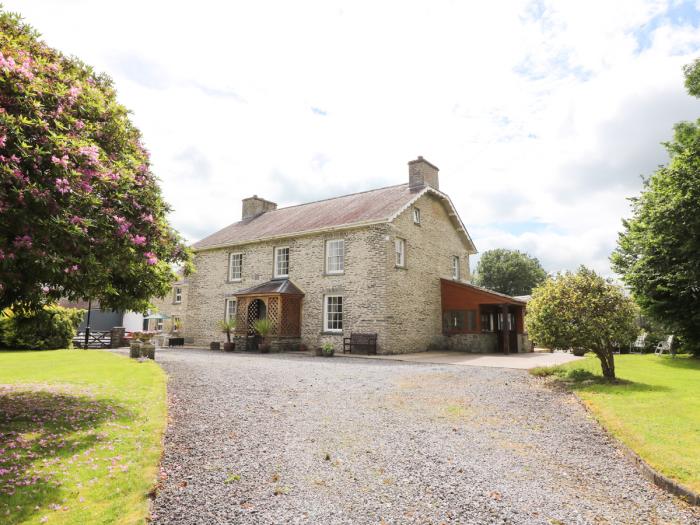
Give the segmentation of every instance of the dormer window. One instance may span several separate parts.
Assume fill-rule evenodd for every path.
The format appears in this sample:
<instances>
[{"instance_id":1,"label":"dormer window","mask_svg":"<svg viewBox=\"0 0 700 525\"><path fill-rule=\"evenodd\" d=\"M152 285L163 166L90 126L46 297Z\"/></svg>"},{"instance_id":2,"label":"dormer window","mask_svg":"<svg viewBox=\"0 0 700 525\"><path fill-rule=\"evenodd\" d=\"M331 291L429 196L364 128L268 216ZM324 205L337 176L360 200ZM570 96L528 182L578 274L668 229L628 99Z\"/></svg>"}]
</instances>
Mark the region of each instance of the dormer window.
<instances>
[{"instance_id":1,"label":"dormer window","mask_svg":"<svg viewBox=\"0 0 700 525\"><path fill-rule=\"evenodd\" d=\"M413 220L414 224L420 225L421 223L421 216L420 209L414 206L413 211Z\"/></svg>"}]
</instances>

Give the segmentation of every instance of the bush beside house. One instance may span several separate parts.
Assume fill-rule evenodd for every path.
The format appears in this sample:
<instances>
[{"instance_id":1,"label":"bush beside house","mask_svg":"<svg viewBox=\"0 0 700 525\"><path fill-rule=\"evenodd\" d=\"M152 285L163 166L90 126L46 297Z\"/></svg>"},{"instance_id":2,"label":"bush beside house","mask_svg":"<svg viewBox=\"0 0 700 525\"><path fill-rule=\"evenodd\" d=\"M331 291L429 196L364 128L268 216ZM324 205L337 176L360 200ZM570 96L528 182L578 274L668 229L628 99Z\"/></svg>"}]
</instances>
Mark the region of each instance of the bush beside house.
<instances>
[{"instance_id":1,"label":"bush beside house","mask_svg":"<svg viewBox=\"0 0 700 525\"><path fill-rule=\"evenodd\" d=\"M78 326L83 318L85 311L52 305L41 308L34 313L26 314L16 313L9 309L5 310L0 317L0 345L5 348L16 349L33 349L40 350L51 349L70 348Z\"/></svg>"}]
</instances>

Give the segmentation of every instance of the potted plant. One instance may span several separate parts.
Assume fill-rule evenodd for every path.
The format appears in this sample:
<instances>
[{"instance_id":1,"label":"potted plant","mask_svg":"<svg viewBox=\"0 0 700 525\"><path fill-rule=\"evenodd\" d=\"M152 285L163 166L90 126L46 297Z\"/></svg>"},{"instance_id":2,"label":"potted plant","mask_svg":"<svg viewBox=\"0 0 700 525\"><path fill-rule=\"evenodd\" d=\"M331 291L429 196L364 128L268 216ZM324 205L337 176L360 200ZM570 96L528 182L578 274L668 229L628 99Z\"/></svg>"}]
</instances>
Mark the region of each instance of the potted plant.
<instances>
[{"instance_id":1,"label":"potted plant","mask_svg":"<svg viewBox=\"0 0 700 525\"><path fill-rule=\"evenodd\" d=\"M257 319L253 324L253 328L258 335L260 336L262 340L259 346L260 351L263 353L268 353L270 350L270 344L267 337L272 330L272 324L269 319Z\"/></svg>"},{"instance_id":2,"label":"potted plant","mask_svg":"<svg viewBox=\"0 0 700 525\"><path fill-rule=\"evenodd\" d=\"M218 342L211 342L210 345L210 350L221 350L220 343L220 342L216 341Z\"/></svg>"},{"instance_id":3,"label":"potted plant","mask_svg":"<svg viewBox=\"0 0 700 525\"><path fill-rule=\"evenodd\" d=\"M154 334L149 332L143 332L140 334L141 346L141 356L154 360L155 358L155 345L151 341Z\"/></svg>"},{"instance_id":4,"label":"potted plant","mask_svg":"<svg viewBox=\"0 0 700 525\"><path fill-rule=\"evenodd\" d=\"M130 354L129 354L131 358L139 358L141 355L142 346L142 342L140 338L142 332L134 332L132 335L132 339L130 343Z\"/></svg>"},{"instance_id":5,"label":"potted plant","mask_svg":"<svg viewBox=\"0 0 700 525\"><path fill-rule=\"evenodd\" d=\"M235 343L231 342L231 333L235 330L236 324L235 318L228 320L222 320L219 324L221 330L226 336L228 342L224 343L223 350L226 352L230 352L234 351L235 347Z\"/></svg>"},{"instance_id":6,"label":"potted plant","mask_svg":"<svg viewBox=\"0 0 700 525\"><path fill-rule=\"evenodd\" d=\"M334 354L334 348L332 344L333 343L327 342L323 344L322 349L322 355L325 357L332 357Z\"/></svg>"}]
</instances>

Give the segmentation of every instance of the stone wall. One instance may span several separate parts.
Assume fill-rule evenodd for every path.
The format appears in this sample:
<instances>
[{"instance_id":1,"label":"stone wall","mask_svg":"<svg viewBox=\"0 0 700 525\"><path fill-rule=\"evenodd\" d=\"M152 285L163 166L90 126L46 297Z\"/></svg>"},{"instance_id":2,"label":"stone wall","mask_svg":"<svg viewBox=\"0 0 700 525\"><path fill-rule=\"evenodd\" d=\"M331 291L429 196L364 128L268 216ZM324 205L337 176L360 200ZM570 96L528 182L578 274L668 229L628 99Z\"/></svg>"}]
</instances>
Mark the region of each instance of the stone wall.
<instances>
[{"instance_id":1,"label":"stone wall","mask_svg":"<svg viewBox=\"0 0 700 525\"><path fill-rule=\"evenodd\" d=\"M452 255L460 256L460 280L470 280L467 248L462 238L455 229L441 200L430 194L425 194L414 205L420 209L421 225L414 224L412 208L404 211L387 229L389 239L385 244L386 249L385 264L388 277L388 292L386 304L386 320L388 325L387 340L383 346L383 353L401 353L423 351L440 344L442 339L442 318L440 278L452 279ZM405 239L405 268L396 268L394 241L397 237Z\"/></svg>"},{"instance_id":2,"label":"stone wall","mask_svg":"<svg viewBox=\"0 0 700 525\"><path fill-rule=\"evenodd\" d=\"M187 333L187 316L188 312L189 286L187 282L183 283L180 282L173 285L167 295L162 298L154 298L150 300L159 313L170 317L178 316L182 323L182 328L179 333ZM180 303L175 303L175 297L174 290L176 286L182 288L182 298ZM172 331L171 321L165 319L164 324L164 331L168 332ZM155 329L154 326L155 321L151 320L149 324L151 329Z\"/></svg>"},{"instance_id":3,"label":"stone wall","mask_svg":"<svg viewBox=\"0 0 700 525\"><path fill-rule=\"evenodd\" d=\"M275 247L289 246L290 254L289 279L305 293L302 303L302 340L310 349L330 341L339 352L342 348L342 338L352 331L384 332L386 323L383 305L386 288L385 267L382 263L385 251L386 225L298 237L275 242L251 243L234 247L196 252L195 258L196 273L190 276L189 306L186 335L193 337L196 345L207 345L212 341L224 341L216 325L224 317L225 299L237 292L273 279L273 253ZM344 330L343 334L323 333L323 306L324 294L343 294L344 308ZM325 274L325 240L345 239L345 272L340 275ZM235 282L228 282L228 253L243 253L242 278Z\"/></svg>"},{"instance_id":4,"label":"stone wall","mask_svg":"<svg viewBox=\"0 0 700 525\"><path fill-rule=\"evenodd\" d=\"M448 336L444 336L441 341L435 349L475 353L496 353L498 350L498 339L496 333L484 333L480 334L455 334Z\"/></svg>"}]
</instances>

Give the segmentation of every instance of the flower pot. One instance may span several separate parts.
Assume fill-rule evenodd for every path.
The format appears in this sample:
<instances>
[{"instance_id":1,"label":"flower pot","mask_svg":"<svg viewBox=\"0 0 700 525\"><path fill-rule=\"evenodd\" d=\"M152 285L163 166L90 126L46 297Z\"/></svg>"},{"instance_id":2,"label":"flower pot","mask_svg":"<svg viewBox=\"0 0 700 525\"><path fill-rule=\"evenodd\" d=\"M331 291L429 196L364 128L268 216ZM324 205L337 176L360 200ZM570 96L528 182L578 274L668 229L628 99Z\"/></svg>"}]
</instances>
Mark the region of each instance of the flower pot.
<instances>
[{"instance_id":1,"label":"flower pot","mask_svg":"<svg viewBox=\"0 0 700 525\"><path fill-rule=\"evenodd\" d=\"M261 353L269 353L270 351L270 344L267 342L263 342L259 345L259 349Z\"/></svg>"},{"instance_id":2,"label":"flower pot","mask_svg":"<svg viewBox=\"0 0 700 525\"><path fill-rule=\"evenodd\" d=\"M225 342L223 345L223 351L226 352L233 352L235 348L235 343L233 342Z\"/></svg>"},{"instance_id":3,"label":"flower pot","mask_svg":"<svg viewBox=\"0 0 700 525\"><path fill-rule=\"evenodd\" d=\"M141 355L146 358L154 360L155 358L155 345L149 342L150 343L143 343L141 347Z\"/></svg>"},{"instance_id":4,"label":"flower pot","mask_svg":"<svg viewBox=\"0 0 700 525\"><path fill-rule=\"evenodd\" d=\"M130 344L130 354L129 354L131 358L139 358L141 355L142 343L139 341L132 341Z\"/></svg>"},{"instance_id":5,"label":"flower pot","mask_svg":"<svg viewBox=\"0 0 700 525\"><path fill-rule=\"evenodd\" d=\"M334 350L329 350L331 351L322 351L323 358L324 357L333 357L334 355Z\"/></svg>"},{"instance_id":6,"label":"flower pot","mask_svg":"<svg viewBox=\"0 0 700 525\"><path fill-rule=\"evenodd\" d=\"M221 350L220 342L211 342L210 345L210 350Z\"/></svg>"}]
</instances>

